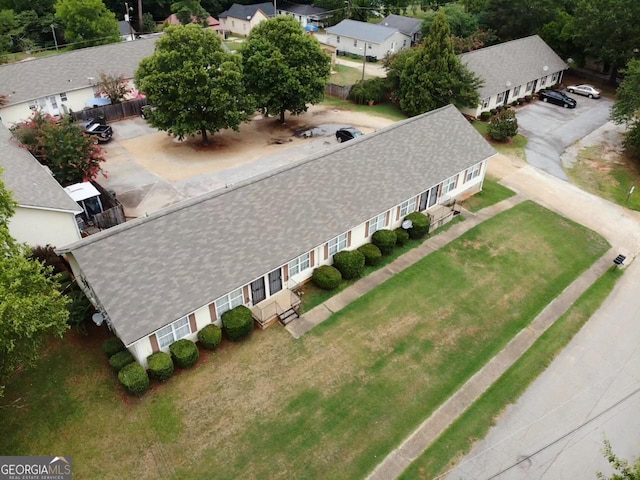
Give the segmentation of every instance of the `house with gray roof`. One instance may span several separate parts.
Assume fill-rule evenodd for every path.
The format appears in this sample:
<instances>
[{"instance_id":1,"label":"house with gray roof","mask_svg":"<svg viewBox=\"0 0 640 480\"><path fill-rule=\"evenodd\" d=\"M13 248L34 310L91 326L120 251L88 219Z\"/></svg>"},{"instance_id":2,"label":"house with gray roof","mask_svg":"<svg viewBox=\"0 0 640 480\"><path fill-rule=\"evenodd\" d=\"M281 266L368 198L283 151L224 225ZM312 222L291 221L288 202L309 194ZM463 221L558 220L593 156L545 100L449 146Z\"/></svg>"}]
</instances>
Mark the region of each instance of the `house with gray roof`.
<instances>
[{"instance_id":1,"label":"house with gray roof","mask_svg":"<svg viewBox=\"0 0 640 480\"><path fill-rule=\"evenodd\" d=\"M346 19L334 26L326 29L327 44L335 47L337 51L362 56L369 56L381 59L390 54L411 46L411 38L396 28L386 27L382 25Z\"/></svg>"},{"instance_id":2,"label":"house with gray roof","mask_svg":"<svg viewBox=\"0 0 640 480\"><path fill-rule=\"evenodd\" d=\"M398 228L409 213L420 210L431 216L434 228L445 218L436 212L452 210L444 206L481 190L488 159L496 152L452 105L392 125L281 168L218 191L212 192L99 233L59 250L66 255L79 282L110 325L140 363L146 365L146 357L157 350L167 350L170 344L181 338L195 339L198 331L210 323L220 324L220 316L227 310L242 305L250 307L257 322L263 326L296 304L295 288L310 277L315 268L332 262L333 255L339 251L353 249L368 242L376 230Z\"/></svg>"},{"instance_id":3,"label":"house with gray roof","mask_svg":"<svg viewBox=\"0 0 640 480\"><path fill-rule=\"evenodd\" d=\"M275 15L274 3L266 2L252 5L245 5L234 3L230 8L219 15L220 29L224 34L233 34L247 36L253 28L261 22Z\"/></svg>"},{"instance_id":4,"label":"house with gray roof","mask_svg":"<svg viewBox=\"0 0 640 480\"><path fill-rule=\"evenodd\" d=\"M281 2L277 2L277 15L288 15L292 16L304 27L311 25L320 28L324 27L325 23L332 15L332 13L323 8L317 7L312 5L298 4L279 1Z\"/></svg>"},{"instance_id":5,"label":"house with gray roof","mask_svg":"<svg viewBox=\"0 0 640 480\"><path fill-rule=\"evenodd\" d=\"M465 113L475 116L501 105L505 105L528 95L532 95L542 89L561 83L564 70L568 68L567 64L537 35L527 37L465 53L460 55L462 62L482 79L484 83L479 92L481 99L480 105L475 109L467 109Z\"/></svg>"},{"instance_id":6,"label":"house with gray roof","mask_svg":"<svg viewBox=\"0 0 640 480\"><path fill-rule=\"evenodd\" d=\"M422 37L421 29L422 25L422 20L410 17L392 14L390 14L382 20L379 24L386 27L395 28L404 34L410 37L413 45L418 44Z\"/></svg>"},{"instance_id":7,"label":"house with gray roof","mask_svg":"<svg viewBox=\"0 0 640 480\"><path fill-rule=\"evenodd\" d=\"M4 125L9 127L18 122L28 119L36 108L55 117L71 110L80 111L87 107L87 102L98 95L97 81L101 72L113 75L121 75L133 85L132 79L140 61L153 53L157 37L128 42L121 42L76 50L59 54L0 66L0 93L8 96L8 104L0 108L0 116Z\"/></svg>"},{"instance_id":8,"label":"house with gray roof","mask_svg":"<svg viewBox=\"0 0 640 480\"><path fill-rule=\"evenodd\" d=\"M10 233L17 241L34 246L43 246L50 245L60 247L76 242L81 238L75 215L82 212L82 208L68 195L47 169L40 164L25 148L21 147L8 129L0 124L0 171L0 178L17 203L14 216L10 218L9 229Z\"/></svg>"}]
</instances>

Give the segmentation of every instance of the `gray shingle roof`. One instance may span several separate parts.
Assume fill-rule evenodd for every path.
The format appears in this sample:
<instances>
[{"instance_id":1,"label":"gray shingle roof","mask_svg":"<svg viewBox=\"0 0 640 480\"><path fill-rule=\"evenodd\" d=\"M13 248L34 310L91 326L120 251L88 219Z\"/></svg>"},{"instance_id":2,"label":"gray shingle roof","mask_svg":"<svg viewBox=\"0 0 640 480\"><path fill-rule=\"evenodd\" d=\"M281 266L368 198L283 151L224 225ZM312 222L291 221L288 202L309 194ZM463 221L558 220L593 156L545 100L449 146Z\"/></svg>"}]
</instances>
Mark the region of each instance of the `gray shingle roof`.
<instances>
[{"instance_id":1,"label":"gray shingle roof","mask_svg":"<svg viewBox=\"0 0 640 480\"><path fill-rule=\"evenodd\" d=\"M392 14L390 14L381 21L379 25L388 27L395 28L406 35L412 36L421 30L422 20L414 18Z\"/></svg>"},{"instance_id":2,"label":"gray shingle roof","mask_svg":"<svg viewBox=\"0 0 640 480\"><path fill-rule=\"evenodd\" d=\"M69 196L45 168L25 149L20 146L7 128L0 124L0 167L3 171L0 177L8 190L12 192L13 199L21 206L35 207L75 212L83 211Z\"/></svg>"},{"instance_id":3,"label":"gray shingle roof","mask_svg":"<svg viewBox=\"0 0 640 480\"><path fill-rule=\"evenodd\" d=\"M311 5L290 3L288 2L277 2L277 6L278 10L286 11L289 12L304 16L325 16L330 15L326 9L318 7Z\"/></svg>"},{"instance_id":4,"label":"gray shingle roof","mask_svg":"<svg viewBox=\"0 0 640 480\"><path fill-rule=\"evenodd\" d=\"M72 252L123 341L129 344L260 276L361 223L494 154L494 150L453 106L449 106L390 126L284 168L227 189L201 196L144 218L118 226L64 248L65 252Z\"/></svg>"},{"instance_id":5,"label":"gray shingle roof","mask_svg":"<svg viewBox=\"0 0 640 480\"><path fill-rule=\"evenodd\" d=\"M568 66L538 35L534 35L469 52L460 55L461 60L474 72L484 80L484 84L479 91L481 98L486 98L507 90L506 81L510 82L512 88L542 77L568 68ZM548 67L545 72L544 66Z\"/></svg>"},{"instance_id":6,"label":"gray shingle roof","mask_svg":"<svg viewBox=\"0 0 640 480\"><path fill-rule=\"evenodd\" d=\"M381 25L357 21L346 19L334 26L326 29L326 32L337 35L373 43L379 44L383 42L393 34L399 30L395 28L385 27Z\"/></svg>"},{"instance_id":7,"label":"gray shingle roof","mask_svg":"<svg viewBox=\"0 0 640 480\"><path fill-rule=\"evenodd\" d=\"M9 94L10 105L46 96L75 90L91 86L92 82L88 77L98 78L100 72L132 78L141 60L153 53L156 38L122 42L77 50L56 55L0 66L0 93Z\"/></svg>"},{"instance_id":8,"label":"gray shingle roof","mask_svg":"<svg viewBox=\"0 0 640 480\"><path fill-rule=\"evenodd\" d=\"M262 3L250 5L243 5L234 3L230 8L219 15L219 18L231 17L245 20L249 17L252 18L259 9L267 16L271 18L274 14L274 10L273 3L265 2L267 3Z\"/></svg>"}]
</instances>

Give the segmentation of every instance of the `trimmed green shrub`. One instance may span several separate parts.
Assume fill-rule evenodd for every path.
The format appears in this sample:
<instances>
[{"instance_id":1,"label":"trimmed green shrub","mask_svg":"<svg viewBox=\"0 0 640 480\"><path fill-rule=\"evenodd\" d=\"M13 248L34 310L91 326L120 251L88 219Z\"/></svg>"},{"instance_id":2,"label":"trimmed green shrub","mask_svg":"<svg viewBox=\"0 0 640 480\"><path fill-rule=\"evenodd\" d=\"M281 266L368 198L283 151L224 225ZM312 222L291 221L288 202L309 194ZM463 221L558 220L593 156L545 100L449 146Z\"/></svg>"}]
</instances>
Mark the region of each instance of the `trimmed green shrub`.
<instances>
[{"instance_id":1,"label":"trimmed green shrub","mask_svg":"<svg viewBox=\"0 0 640 480\"><path fill-rule=\"evenodd\" d=\"M376 231L372 236L372 243L379 248L380 252L385 255L390 254L396 244L397 240L397 233L394 231L385 229L381 229Z\"/></svg>"},{"instance_id":2,"label":"trimmed green shrub","mask_svg":"<svg viewBox=\"0 0 640 480\"><path fill-rule=\"evenodd\" d=\"M127 350L125 350L115 354L109 358L109 363L114 370L118 372L127 365L133 363L135 360L131 353Z\"/></svg>"},{"instance_id":3,"label":"trimmed green shrub","mask_svg":"<svg viewBox=\"0 0 640 480\"><path fill-rule=\"evenodd\" d=\"M116 337L112 337L105 340L102 345L102 349L106 356L110 358L114 355L119 352L125 351L126 347L120 339Z\"/></svg>"},{"instance_id":4,"label":"trimmed green shrub","mask_svg":"<svg viewBox=\"0 0 640 480\"><path fill-rule=\"evenodd\" d=\"M349 99L354 102L360 104L367 104L371 102L379 103L384 101L387 96L387 90L386 83L384 78L374 78L372 79L358 81L352 88L349 94Z\"/></svg>"},{"instance_id":5,"label":"trimmed green shrub","mask_svg":"<svg viewBox=\"0 0 640 480\"><path fill-rule=\"evenodd\" d=\"M382 260L382 254L380 250L376 245L369 243L359 246L358 251L364 255L366 265L371 266L377 265Z\"/></svg>"},{"instance_id":6,"label":"trimmed green shrub","mask_svg":"<svg viewBox=\"0 0 640 480\"><path fill-rule=\"evenodd\" d=\"M128 392L137 395L144 393L149 388L149 377L145 369L138 363L134 362L129 364L120 370L118 374L118 378L121 383Z\"/></svg>"},{"instance_id":7,"label":"trimmed green shrub","mask_svg":"<svg viewBox=\"0 0 640 480\"><path fill-rule=\"evenodd\" d=\"M480 113L480 120L482 121L486 121L490 119L491 117L491 113L488 111L484 111Z\"/></svg>"},{"instance_id":8,"label":"trimmed green shrub","mask_svg":"<svg viewBox=\"0 0 640 480\"><path fill-rule=\"evenodd\" d=\"M492 116L497 114L498 112L496 108L494 108L490 110L490 112Z\"/></svg>"},{"instance_id":9,"label":"trimmed green shrub","mask_svg":"<svg viewBox=\"0 0 640 480\"><path fill-rule=\"evenodd\" d=\"M515 112L512 110L505 110L492 119L487 128L487 132L492 139L501 142L506 141L518 134L518 124Z\"/></svg>"},{"instance_id":10,"label":"trimmed green shrub","mask_svg":"<svg viewBox=\"0 0 640 480\"><path fill-rule=\"evenodd\" d=\"M163 381L169 378L174 372L174 366L172 358L170 354L163 352L157 352L147 357L148 367L149 372L152 377L159 381Z\"/></svg>"},{"instance_id":11,"label":"trimmed green shrub","mask_svg":"<svg viewBox=\"0 0 640 480\"><path fill-rule=\"evenodd\" d=\"M239 340L249 335L253 329L253 317L250 309L243 305L241 305L223 313L221 317L223 325L223 329L228 339L234 341Z\"/></svg>"},{"instance_id":12,"label":"trimmed green shrub","mask_svg":"<svg viewBox=\"0 0 640 480\"><path fill-rule=\"evenodd\" d=\"M423 237L429 232L430 222L429 217L424 214L420 212L412 212L405 217L405 220L410 220L413 224L411 228L407 230L410 238L414 239L418 239Z\"/></svg>"},{"instance_id":13,"label":"trimmed green shrub","mask_svg":"<svg viewBox=\"0 0 640 480\"><path fill-rule=\"evenodd\" d=\"M340 283L342 279L342 275L339 270L332 266L324 265L314 270L312 275L312 279L314 283L320 288L324 290L332 290L336 288Z\"/></svg>"},{"instance_id":14,"label":"trimmed green shrub","mask_svg":"<svg viewBox=\"0 0 640 480\"><path fill-rule=\"evenodd\" d=\"M333 266L339 270L343 279L354 279L360 277L363 272L365 264L365 258L363 254L357 250L350 251L344 250L336 253L333 257Z\"/></svg>"},{"instance_id":15,"label":"trimmed green shrub","mask_svg":"<svg viewBox=\"0 0 640 480\"><path fill-rule=\"evenodd\" d=\"M399 246L404 246L409 240L409 233L405 230L400 227L394 230L394 233L395 231L397 237L396 241L396 245Z\"/></svg>"},{"instance_id":16,"label":"trimmed green shrub","mask_svg":"<svg viewBox=\"0 0 640 480\"><path fill-rule=\"evenodd\" d=\"M197 337L203 347L209 350L213 350L220 345L222 337L222 332L221 328L213 324L209 324L202 329L198 332Z\"/></svg>"},{"instance_id":17,"label":"trimmed green shrub","mask_svg":"<svg viewBox=\"0 0 640 480\"><path fill-rule=\"evenodd\" d=\"M171 344L169 348L172 357L178 367L185 368L189 367L196 363L199 357L199 352L197 346L193 341L186 339L181 339Z\"/></svg>"}]
</instances>

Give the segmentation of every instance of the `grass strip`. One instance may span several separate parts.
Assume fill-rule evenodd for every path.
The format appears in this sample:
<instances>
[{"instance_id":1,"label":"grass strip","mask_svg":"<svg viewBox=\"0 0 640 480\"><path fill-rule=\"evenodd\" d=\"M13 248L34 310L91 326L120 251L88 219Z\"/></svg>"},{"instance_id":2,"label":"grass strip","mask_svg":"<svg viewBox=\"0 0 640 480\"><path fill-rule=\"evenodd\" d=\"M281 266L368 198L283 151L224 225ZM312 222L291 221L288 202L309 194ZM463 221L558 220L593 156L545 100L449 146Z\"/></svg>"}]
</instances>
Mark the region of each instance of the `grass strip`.
<instances>
[{"instance_id":1,"label":"grass strip","mask_svg":"<svg viewBox=\"0 0 640 480\"><path fill-rule=\"evenodd\" d=\"M500 184L496 178L488 176L484 179L482 191L477 193L471 197L462 202L462 205L468 210L472 212L476 212L482 209L500 202L515 195L515 192Z\"/></svg>"}]
</instances>

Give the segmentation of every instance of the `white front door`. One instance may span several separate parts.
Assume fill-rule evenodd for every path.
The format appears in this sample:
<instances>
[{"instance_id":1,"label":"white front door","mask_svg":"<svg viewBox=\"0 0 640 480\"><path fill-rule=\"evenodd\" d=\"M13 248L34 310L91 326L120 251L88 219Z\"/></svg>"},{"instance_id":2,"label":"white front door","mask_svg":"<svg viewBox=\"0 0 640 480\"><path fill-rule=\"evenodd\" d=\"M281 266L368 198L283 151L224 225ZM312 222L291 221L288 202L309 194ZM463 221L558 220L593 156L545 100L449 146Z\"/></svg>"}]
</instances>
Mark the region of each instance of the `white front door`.
<instances>
[{"instance_id":1,"label":"white front door","mask_svg":"<svg viewBox=\"0 0 640 480\"><path fill-rule=\"evenodd\" d=\"M49 97L45 97L46 105L46 112L54 116L58 116L60 113L58 101L57 102L56 96L47 96Z\"/></svg>"}]
</instances>

